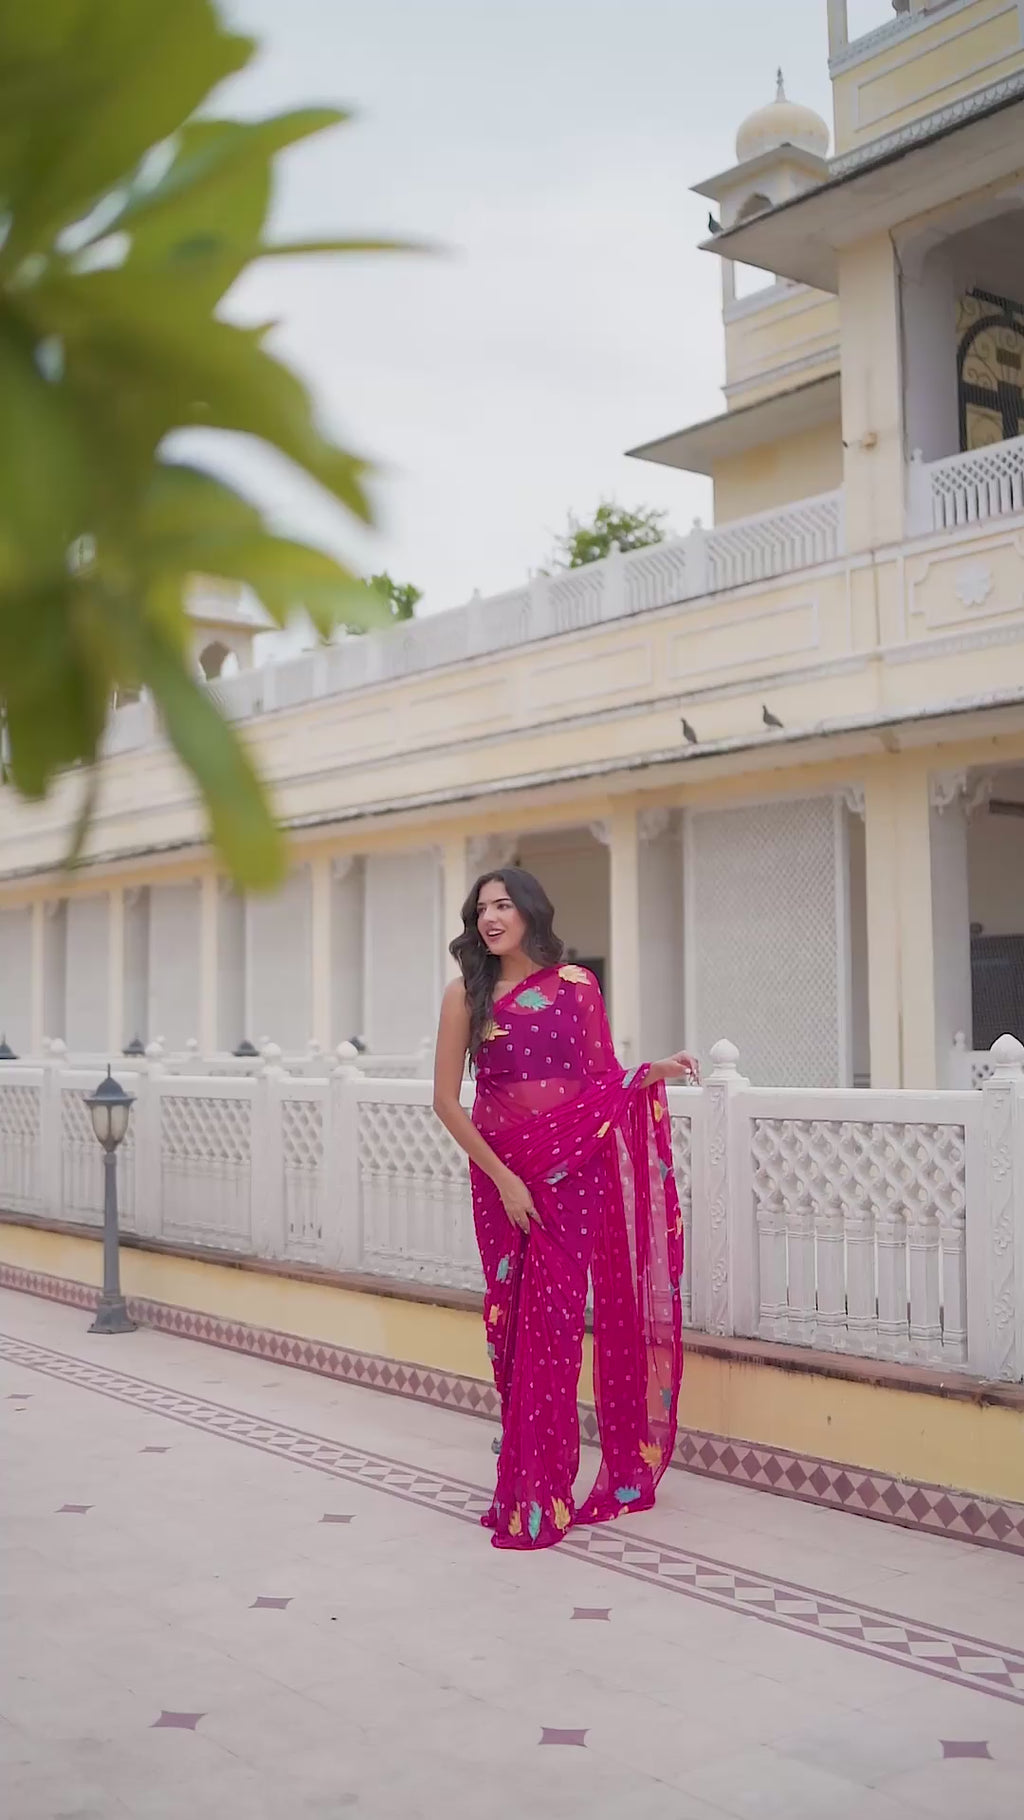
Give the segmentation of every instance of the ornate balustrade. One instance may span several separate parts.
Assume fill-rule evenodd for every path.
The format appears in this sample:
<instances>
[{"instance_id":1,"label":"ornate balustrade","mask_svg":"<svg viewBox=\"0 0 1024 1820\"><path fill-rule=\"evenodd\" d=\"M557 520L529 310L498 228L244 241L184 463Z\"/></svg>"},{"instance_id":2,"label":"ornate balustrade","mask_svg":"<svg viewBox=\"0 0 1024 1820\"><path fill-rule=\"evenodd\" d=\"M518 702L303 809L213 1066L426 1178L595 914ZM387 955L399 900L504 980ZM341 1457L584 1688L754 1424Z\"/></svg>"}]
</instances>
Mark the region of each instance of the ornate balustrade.
<instances>
[{"instance_id":1,"label":"ornate balustrade","mask_svg":"<svg viewBox=\"0 0 1024 1820\"><path fill-rule=\"evenodd\" d=\"M1018 437L927 463L916 450L910 468L910 504L911 528L915 533L956 528L1024 512L1024 437Z\"/></svg>"},{"instance_id":2,"label":"ornate balustrade","mask_svg":"<svg viewBox=\"0 0 1024 1820\"><path fill-rule=\"evenodd\" d=\"M211 683L210 689L226 716L239 720L341 694L694 599L836 559L844 552L842 492L836 491L706 531L697 524L687 536L590 564L581 569L535 576L526 587L485 598L478 596L461 606L374 633L345 637L337 644ZM104 741L110 755L153 743L159 732L152 704L143 699L113 713Z\"/></svg>"},{"instance_id":3,"label":"ornate balustrade","mask_svg":"<svg viewBox=\"0 0 1024 1820\"><path fill-rule=\"evenodd\" d=\"M1024 1047L1007 1037L993 1048L981 1086L932 1093L750 1088L731 1044L717 1044L704 1088L670 1090L673 1148L685 1229L684 1321L693 1328L1018 1381L1024 1378ZM369 1078L345 1061L328 1076L290 1074L268 1053L249 1077L168 1073L156 1056L121 1075L138 1100L119 1160L124 1224L144 1236L465 1290L480 1287L465 1160L432 1113L428 1080ZM100 1156L82 1099L98 1075L53 1054L42 1067L7 1063L0 1068L0 1209L96 1225L103 1205Z\"/></svg>"}]
</instances>

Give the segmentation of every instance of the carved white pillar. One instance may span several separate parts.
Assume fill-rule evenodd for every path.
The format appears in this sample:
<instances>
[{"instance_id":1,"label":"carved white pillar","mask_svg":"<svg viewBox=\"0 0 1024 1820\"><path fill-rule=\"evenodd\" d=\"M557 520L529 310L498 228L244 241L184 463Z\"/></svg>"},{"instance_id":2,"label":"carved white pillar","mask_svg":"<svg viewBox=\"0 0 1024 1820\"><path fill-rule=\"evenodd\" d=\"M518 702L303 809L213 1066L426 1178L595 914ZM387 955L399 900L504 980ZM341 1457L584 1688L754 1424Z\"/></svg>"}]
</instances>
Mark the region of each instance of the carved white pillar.
<instances>
[{"instance_id":1,"label":"carved white pillar","mask_svg":"<svg viewBox=\"0 0 1024 1820\"><path fill-rule=\"evenodd\" d=\"M739 1052L729 1040L719 1040L711 1050L712 1069L702 1094L702 1115L694 1131L699 1140L694 1172L693 1247L693 1315L695 1327L711 1334L756 1334L762 1298L759 1286L758 1231L755 1216L749 1125L739 1102L750 1083L738 1071Z\"/></svg>"},{"instance_id":2,"label":"carved white pillar","mask_svg":"<svg viewBox=\"0 0 1024 1820\"><path fill-rule=\"evenodd\" d=\"M966 1228L968 1319L968 1361L971 1371L988 1378L1014 1382L1024 1379L1024 1044L1005 1035L992 1048L993 1073L982 1085L984 1194L975 1196Z\"/></svg>"}]
</instances>

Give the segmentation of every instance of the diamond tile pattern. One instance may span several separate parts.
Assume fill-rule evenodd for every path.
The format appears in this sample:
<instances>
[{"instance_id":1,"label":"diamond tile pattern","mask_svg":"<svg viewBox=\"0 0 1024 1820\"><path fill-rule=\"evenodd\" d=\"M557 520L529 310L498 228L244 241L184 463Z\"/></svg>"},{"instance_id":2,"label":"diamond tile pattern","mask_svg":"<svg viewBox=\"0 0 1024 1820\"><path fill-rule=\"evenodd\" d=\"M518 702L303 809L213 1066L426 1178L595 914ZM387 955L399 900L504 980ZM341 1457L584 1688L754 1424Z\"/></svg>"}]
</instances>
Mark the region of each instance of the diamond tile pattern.
<instances>
[{"instance_id":1,"label":"diamond tile pattern","mask_svg":"<svg viewBox=\"0 0 1024 1820\"><path fill-rule=\"evenodd\" d=\"M832 1462L680 1427L673 1464L686 1470L907 1527L1024 1555L1024 1504L990 1500ZM493 1386L468 1377L436 1371L138 1298L128 1299L131 1316L140 1325L342 1380L497 1420L501 1411ZM97 1306L98 1291L90 1286L0 1262L0 1285L89 1310ZM581 1407L581 1429L583 1440L594 1444L598 1438L595 1410Z\"/></svg>"},{"instance_id":2,"label":"diamond tile pattern","mask_svg":"<svg viewBox=\"0 0 1024 1820\"><path fill-rule=\"evenodd\" d=\"M1024 1707L1024 1652L867 1606L638 1535L616 1525L573 1530L560 1545L569 1555L676 1593L954 1683ZM490 1494L481 1487L140 1379L0 1333L0 1356L22 1367L269 1454L473 1524L490 1503Z\"/></svg>"}]
</instances>

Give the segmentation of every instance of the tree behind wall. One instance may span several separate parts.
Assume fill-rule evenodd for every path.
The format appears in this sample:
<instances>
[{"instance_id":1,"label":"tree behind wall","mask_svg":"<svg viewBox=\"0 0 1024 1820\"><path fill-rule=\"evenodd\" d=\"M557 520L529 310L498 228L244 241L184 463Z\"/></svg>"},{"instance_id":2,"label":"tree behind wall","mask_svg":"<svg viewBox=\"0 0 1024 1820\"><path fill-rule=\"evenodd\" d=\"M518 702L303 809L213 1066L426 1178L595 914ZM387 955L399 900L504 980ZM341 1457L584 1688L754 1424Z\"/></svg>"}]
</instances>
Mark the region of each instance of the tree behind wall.
<instances>
[{"instance_id":1,"label":"tree behind wall","mask_svg":"<svg viewBox=\"0 0 1024 1820\"><path fill-rule=\"evenodd\" d=\"M611 501L601 501L591 521L583 521L570 514L567 529L557 541L554 560L558 567L574 569L609 556L615 548L624 553L662 542L665 536L666 512L649 508L626 509Z\"/></svg>"},{"instance_id":2,"label":"tree behind wall","mask_svg":"<svg viewBox=\"0 0 1024 1820\"><path fill-rule=\"evenodd\" d=\"M413 618L416 605L422 598L422 592L412 583L400 584L395 581L386 570L370 577L369 585L383 599L392 620L407 620Z\"/></svg>"}]
</instances>

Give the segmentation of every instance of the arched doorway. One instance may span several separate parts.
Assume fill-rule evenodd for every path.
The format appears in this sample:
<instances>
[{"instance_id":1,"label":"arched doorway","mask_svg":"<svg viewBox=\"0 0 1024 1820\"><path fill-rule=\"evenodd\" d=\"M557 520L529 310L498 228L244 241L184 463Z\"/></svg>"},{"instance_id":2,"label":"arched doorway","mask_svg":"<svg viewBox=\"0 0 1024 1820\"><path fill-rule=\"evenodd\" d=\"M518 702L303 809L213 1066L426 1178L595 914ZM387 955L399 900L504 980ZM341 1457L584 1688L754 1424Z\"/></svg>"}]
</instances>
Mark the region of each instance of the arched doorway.
<instances>
[{"instance_id":1,"label":"arched doorway","mask_svg":"<svg viewBox=\"0 0 1024 1820\"><path fill-rule=\"evenodd\" d=\"M961 300L958 313L957 367L960 451L976 449L1019 436L1024 432L1024 308L1013 301L981 290L971 290Z\"/></svg>"}]
</instances>

